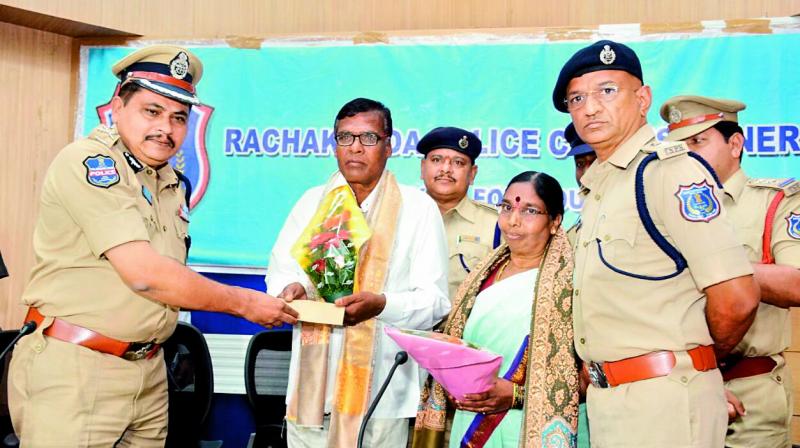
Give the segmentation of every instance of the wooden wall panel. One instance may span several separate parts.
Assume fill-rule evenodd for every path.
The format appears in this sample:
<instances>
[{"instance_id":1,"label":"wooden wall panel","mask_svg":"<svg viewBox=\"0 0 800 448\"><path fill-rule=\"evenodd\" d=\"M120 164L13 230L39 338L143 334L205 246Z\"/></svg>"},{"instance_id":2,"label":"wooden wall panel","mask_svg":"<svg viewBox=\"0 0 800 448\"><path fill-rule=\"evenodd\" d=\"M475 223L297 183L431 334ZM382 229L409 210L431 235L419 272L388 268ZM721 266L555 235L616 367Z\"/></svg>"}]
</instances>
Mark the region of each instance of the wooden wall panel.
<instances>
[{"instance_id":1,"label":"wooden wall panel","mask_svg":"<svg viewBox=\"0 0 800 448\"><path fill-rule=\"evenodd\" d=\"M160 0L142 0L125 2L96 0L47 1L37 0L5 0L7 5L117 30L153 37L224 38L230 36L258 36L281 34L408 30L484 28L585 26L597 24L694 22L704 20L789 16L800 13L800 0L675 0L671 1L615 0L393 0L232 0L228 1L206 0L167 2Z\"/></svg>"},{"instance_id":2,"label":"wooden wall panel","mask_svg":"<svg viewBox=\"0 0 800 448\"><path fill-rule=\"evenodd\" d=\"M0 129L0 224L0 247L11 276L0 281L0 326L7 328L19 325L23 318L23 309L18 303L27 276L34 262L31 243L43 175L56 152L68 142L74 117L71 106L72 58L72 38L4 23L0 23Z\"/></svg>"}]
</instances>

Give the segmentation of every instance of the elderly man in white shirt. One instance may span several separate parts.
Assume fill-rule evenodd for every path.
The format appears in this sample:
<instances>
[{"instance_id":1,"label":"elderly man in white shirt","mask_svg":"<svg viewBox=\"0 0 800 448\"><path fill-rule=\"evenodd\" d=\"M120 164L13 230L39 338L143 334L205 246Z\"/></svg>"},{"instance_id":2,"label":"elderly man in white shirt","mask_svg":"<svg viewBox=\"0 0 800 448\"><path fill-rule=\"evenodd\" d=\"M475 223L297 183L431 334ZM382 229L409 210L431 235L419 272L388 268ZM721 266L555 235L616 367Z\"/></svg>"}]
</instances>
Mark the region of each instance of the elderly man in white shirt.
<instances>
[{"instance_id":1,"label":"elderly man in white shirt","mask_svg":"<svg viewBox=\"0 0 800 448\"><path fill-rule=\"evenodd\" d=\"M359 98L344 105L337 115L334 127L337 144L336 154L339 170L326 184L308 190L292 209L273 248L266 279L269 293L290 300L305 299L309 281L289 251L312 218L326 192L346 183L350 186L361 209L370 220L373 236L369 243L375 256L380 246L389 259L382 263L385 273L375 285L383 285L382 289L370 291L366 288L336 301L336 305L345 307L345 327L327 327L321 332L314 326L294 327L287 399L288 447L353 447L366 407L373 399L400 349L382 330L385 325L429 331L449 313L450 305L447 295L447 247L441 215L432 199L415 187L397 184L392 173L384 169L391 152L391 112L380 102ZM421 383L424 379L417 364L411 361L399 367L365 431L365 446L406 447L408 433L408 419L416 414ZM380 253L369 261L381 265ZM356 333L367 326L372 333Z\"/></svg>"}]
</instances>

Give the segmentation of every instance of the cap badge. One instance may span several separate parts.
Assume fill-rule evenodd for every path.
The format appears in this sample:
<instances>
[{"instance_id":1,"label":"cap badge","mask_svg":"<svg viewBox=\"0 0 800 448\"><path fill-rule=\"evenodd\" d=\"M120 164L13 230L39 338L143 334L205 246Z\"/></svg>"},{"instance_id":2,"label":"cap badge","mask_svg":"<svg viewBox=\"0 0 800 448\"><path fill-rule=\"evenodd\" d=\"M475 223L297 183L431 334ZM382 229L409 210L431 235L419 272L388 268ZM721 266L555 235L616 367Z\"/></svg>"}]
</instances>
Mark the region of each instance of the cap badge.
<instances>
[{"instance_id":1,"label":"cap badge","mask_svg":"<svg viewBox=\"0 0 800 448\"><path fill-rule=\"evenodd\" d=\"M189 68L189 64L188 55L184 52L180 51L178 54L170 63L170 72L173 77L179 79L184 79L188 73Z\"/></svg>"},{"instance_id":2,"label":"cap badge","mask_svg":"<svg viewBox=\"0 0 800 448\"><path fill-rule=\"evenodd\" d=\"M672 105L669 109L669 119L670 123L678 123L680 122L682 118L682 114L680 110L676 107Z\"/></svg>"},{"instance_id":3,"label":"cap badge","mask_svg":"<svg viewBox=\"0 0 800 448\"><path fill-rule=\"evenodd\" d=\"M603 64L608 65L612 64L616 60L616 55L613 49L611 49L610 45L605 45L599 56L600 60Z\"/></svg>"},{"instance_id":4,"label":"cap badge","mask_svg":"<svg viewBox=\"0 0 800 448\"><path fill-rule=\"evenodd\" d=\"M469 143L466 135L464 136L460 137L462 138L458 141L458 146L462 149L466 149L469 145Z\"/></svg>"}]
</instances>

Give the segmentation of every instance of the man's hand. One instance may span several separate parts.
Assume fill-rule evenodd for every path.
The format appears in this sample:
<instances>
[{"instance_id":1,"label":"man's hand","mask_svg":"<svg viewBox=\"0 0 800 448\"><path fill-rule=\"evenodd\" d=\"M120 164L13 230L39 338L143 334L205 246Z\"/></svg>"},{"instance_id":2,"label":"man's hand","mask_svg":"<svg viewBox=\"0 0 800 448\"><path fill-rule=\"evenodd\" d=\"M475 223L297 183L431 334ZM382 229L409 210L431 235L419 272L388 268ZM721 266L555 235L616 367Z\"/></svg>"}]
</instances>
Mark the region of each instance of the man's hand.
<instances>
[{"instance_id":1,"label":"man's hand","mask_svg":"<svg viewBox=\"0 0 800 448\"><path fill-rule=\"evenodd\" d=\"M513 399L513 382L501 378L497 378L493 386L488 391L476 394L465 394L464 399L455 401L455 407L462 410L479 413L494 413L506 410L511 407Z\"/></svg>"},{"instance_id":2,"label":"man's hand","mask_svg":"<svg viewBox=\"0 0 800 448\"><path fill-rule=\"evenodd\" d=\"M382 312L386 304L386 297L382 294L375 294L370 292L362 291L336 300L335 304L340 307L345 307L345 314L344 321L345 325L354 325L378 315Z\"/></svg>"},{"instance_id":3,"label":"man's hand","mask_svg":"<svg viewBox=\"0 0 800 448\"><path fill-rule=\"evenodd\" d=\"M277 297L287 302L290 302L294 300L303 300L307 299L306 291L302 284L296 282L288 284Z\"/></svg>"},{"instance_id":4,"label":"man's hand","mask_svg":"<svg viewBox=\"0 0 800 448\"><path fill-rule=\"evenodd\" d=\"M746 411L742 403L732 392L725 388L725 393L727 404L728 419L730 424L740 416L746 416Z\"/></svg>"},{"instance_id":5,"label":"man's hand","mask_svg":"<svg viewBox=\"0 0 800 448\"><path fill-rule=\"evenodd\" d=\"M298 313L282 300L260 292L252 290L245 290L251 293L247 307L243 315L244 318L250 321L264 326L269 329L275 326L279 326L285 323L292 325L296 324Z\"/></svg>"}]
</instances>

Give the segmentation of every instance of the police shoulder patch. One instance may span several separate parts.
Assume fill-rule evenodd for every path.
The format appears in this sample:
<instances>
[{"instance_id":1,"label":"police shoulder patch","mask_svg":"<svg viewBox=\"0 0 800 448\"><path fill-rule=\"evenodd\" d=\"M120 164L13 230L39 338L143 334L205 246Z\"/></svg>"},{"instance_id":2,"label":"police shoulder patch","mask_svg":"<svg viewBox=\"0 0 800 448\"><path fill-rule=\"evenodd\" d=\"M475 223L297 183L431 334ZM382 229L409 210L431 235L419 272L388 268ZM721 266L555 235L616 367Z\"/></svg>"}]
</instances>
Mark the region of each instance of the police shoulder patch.
<instances>
[{"instance_id":1,"label":"police shoulder patch","mask_svg":"<svg viewBox=\"0 0 800 448\"><path fill-rule=\"evenodd\" d=\"M115 161L110 157L98 154L98 155L88 157L84 159L83 163L87 171L86 177L88 183L94 186L102 188L108 188L120 182L120 177L116 167Z\"/></svg>"},{"instance_id":2,"label":"police shoulder patch","mask_svg":"<svg viewBox=\"0 0 800 448\"><path fill-rule=\"evenodd\" d=\"M714 192L714 187L705 180L699 183L693 183L689 185L680 185L675 195L679 201L681 214L687 221L696 222L709 222L719 216L721 208L718 200Z\"/></svg>"},{"instance_id":3,"label":"police shoulder patch","mask_svg":"<svg viewBox=\"0 0 800 448\"><path fill-rule=\"evenodd\" d=\"M800 213L790 213L788 217L786 217L787 223L787 232L790 237L794 239L800 240Z\"/></svg>"}]
</instances>

